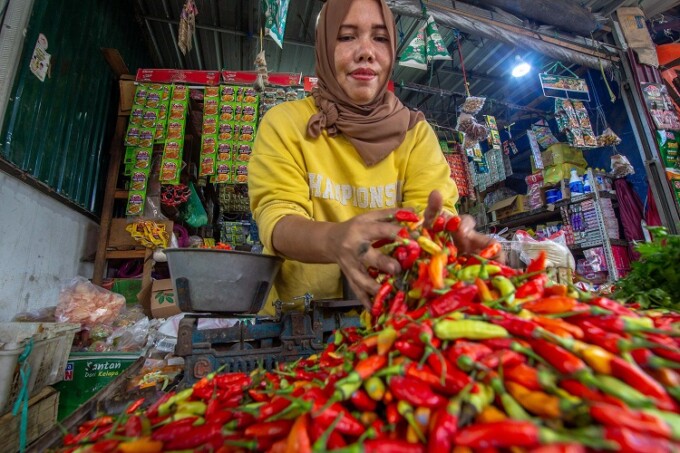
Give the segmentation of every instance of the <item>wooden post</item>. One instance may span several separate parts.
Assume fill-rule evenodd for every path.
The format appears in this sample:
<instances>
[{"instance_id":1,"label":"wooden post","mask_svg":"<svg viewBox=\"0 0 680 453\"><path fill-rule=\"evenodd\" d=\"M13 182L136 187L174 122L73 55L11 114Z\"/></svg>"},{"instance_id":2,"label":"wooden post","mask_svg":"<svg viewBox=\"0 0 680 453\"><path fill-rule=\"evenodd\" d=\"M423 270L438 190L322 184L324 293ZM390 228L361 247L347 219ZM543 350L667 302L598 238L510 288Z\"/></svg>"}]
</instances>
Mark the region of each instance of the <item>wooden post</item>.
<instances>
[{"instance_id":1,"label":"wooden post","mask_svg":"<svg viewBox=\"0 0 680 453\"><path fill-rule=\"evenodd\" d=\"M123 155L123 141L128 119L127 116L118 115L117 119L116 126L110 147L110 158L100 221L100 230L94 264L94 268L92 280L93 284L101 286L106 265L106 256L107 246L113 212L114 200L118 176Z\"/></svg>"}]
</instances>

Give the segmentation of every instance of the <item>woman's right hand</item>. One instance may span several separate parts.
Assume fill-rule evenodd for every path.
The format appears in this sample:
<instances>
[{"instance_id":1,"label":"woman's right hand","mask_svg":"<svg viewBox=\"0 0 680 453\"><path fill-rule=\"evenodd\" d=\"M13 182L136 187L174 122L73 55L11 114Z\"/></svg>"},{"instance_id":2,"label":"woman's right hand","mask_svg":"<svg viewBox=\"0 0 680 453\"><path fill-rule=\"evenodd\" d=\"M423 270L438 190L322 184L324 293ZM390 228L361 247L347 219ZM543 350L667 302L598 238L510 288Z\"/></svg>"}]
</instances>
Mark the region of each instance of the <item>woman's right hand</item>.
<instances>
[{"instance_id":1,"label":"woman's right hand","mask_svg":"<svg viewBox=\"0 0 680 453\"><path fill-rule=\"evenodd\" d=\"M372 296L376 294L380 286L368 272L368 268L375 268L382 272L394 275L401 271L399 263L393 258L384 254L378 249L372 247L372 243L378 240L386 238L396 238L401 227L390 220L398 209L389 209L362 214L344 222L333 224L326 245L328 252L332 258L340 267L354 293L366 308L370 309Z\"/></svg>"}]
</instances>

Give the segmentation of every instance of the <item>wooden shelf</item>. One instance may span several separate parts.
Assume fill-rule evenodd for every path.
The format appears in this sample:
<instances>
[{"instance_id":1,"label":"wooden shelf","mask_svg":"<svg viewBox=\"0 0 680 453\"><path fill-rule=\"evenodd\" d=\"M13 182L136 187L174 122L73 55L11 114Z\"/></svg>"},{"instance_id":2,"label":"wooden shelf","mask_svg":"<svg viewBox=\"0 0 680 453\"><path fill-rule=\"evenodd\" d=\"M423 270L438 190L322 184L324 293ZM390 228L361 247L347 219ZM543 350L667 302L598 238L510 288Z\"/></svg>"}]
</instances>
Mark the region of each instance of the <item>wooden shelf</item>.
<instances>
[{"instance_id":1,"label":"wooden shelf","mask_svg":"<svg viewBox=\"0 0 680 453\"><path fill-rule=\"evenodd\" d=\"M127 199L128 197L129 191L120 189L116 189L116 190L114 193L114 199Z\"/></svg>"},{"instance_id":2,"label":"wooden shelf","mask_svg":"<svg viewBox=\"0 0 680 453\"><path fill-rule=\"evenodd\" d=\"M106 259L141 259L145 258L146 253L146 249L136 249L132 250L106 250Z\"/></svg>"}]
</instances>

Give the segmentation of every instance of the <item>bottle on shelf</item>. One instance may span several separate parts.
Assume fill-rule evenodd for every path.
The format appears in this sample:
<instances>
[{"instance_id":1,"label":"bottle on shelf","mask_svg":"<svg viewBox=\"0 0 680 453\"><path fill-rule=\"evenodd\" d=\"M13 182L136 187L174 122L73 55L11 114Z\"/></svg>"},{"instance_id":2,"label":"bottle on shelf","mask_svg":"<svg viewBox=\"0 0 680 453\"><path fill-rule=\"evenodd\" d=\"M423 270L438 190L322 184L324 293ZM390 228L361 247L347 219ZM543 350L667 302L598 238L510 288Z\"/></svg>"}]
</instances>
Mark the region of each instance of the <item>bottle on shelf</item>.
<instances>
[{"instance_id":1,"label":"bottle on shelf","mask_svg":"<svg viewBox=\"0 0 680 453\"><path fill-rule=\"evenodd\" d=\"M592 191L589 175L589 174L593 174L589 171L587 171L583 176L583 187L584 193L591 193Z\"/></svg>"},{"instance_id":2,"label":"bottle on shelf","mask_svg":"<svg viewBox=\"0 0 680 453\"><path fill-rule=\"evenodd\" d=\"M584 191L583 182L579 176L576 169L572 168L571 171L571 176L569 182L569 188L572 199L575 196L583 195Z\"/></svg>"}]
</instances>

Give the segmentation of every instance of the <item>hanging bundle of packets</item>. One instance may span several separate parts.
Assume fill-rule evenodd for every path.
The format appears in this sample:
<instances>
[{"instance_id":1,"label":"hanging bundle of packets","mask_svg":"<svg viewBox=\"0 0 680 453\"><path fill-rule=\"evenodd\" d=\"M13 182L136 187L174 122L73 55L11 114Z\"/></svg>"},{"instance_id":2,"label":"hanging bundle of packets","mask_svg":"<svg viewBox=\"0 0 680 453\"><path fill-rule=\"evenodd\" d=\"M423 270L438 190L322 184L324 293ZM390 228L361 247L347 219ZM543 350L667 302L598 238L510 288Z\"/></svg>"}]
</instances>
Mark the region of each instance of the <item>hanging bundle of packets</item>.
<instances>
[{"instance_id":1,"label":"hanging bundle of packets","mask_svg":"<svg viewBox=\"0 0 680 453\"><path fill-rule=\"evenodd\" d=\"M129 195L126 210L126 215L141 215L144 211L154 143L162 143L166 137L166 128L172 87L164 84L139 84L136 89L125 139L126 151L124 161L125 169L124 174L130 177Z\"/></svg>"},{"instance_id":2,"label":"hanging bundle of packets","mask_svg":"<svg viewBox=\"0 0 680 453\"><path fill-rule=\"evenodd\" d=\"M218 184L246 184L248 180L247 164L250 159L258 118L258 109L259 95L253 87L242 87L227 85L221 85L217 87L206 87L204 95L204 104L200 166L200 176L211 176L211 182Z\"/></svg>"},{"instance_id":3,"label":"hanging bundle of packets","mask_svg":"<svg viewBox=\"0 0 680 453\"><path fill-rule=\"evenodd\" d=\"M188 109L189 95L189 88L184 85L173 85L169 110L169 115L166 134L166 139L161 162L159 180L163 184L176 185L180 183L180 175L182 167L182 158L184 147L184 134Z\"/></svg>"},{"instance_id":4,"label":"hanging bundle of packets","mask_svg":"<svg viewBox=\"0 0 680 453\"><path fill-rule=\"evenodd\" d=\"M572 101L568 99L561 99L559 98L555 100L555 117L559 131L565 133L568 141L572 146L580 148L593 148L599 146L587 111L582 101Z\"/></svg>"}]
</instances>

